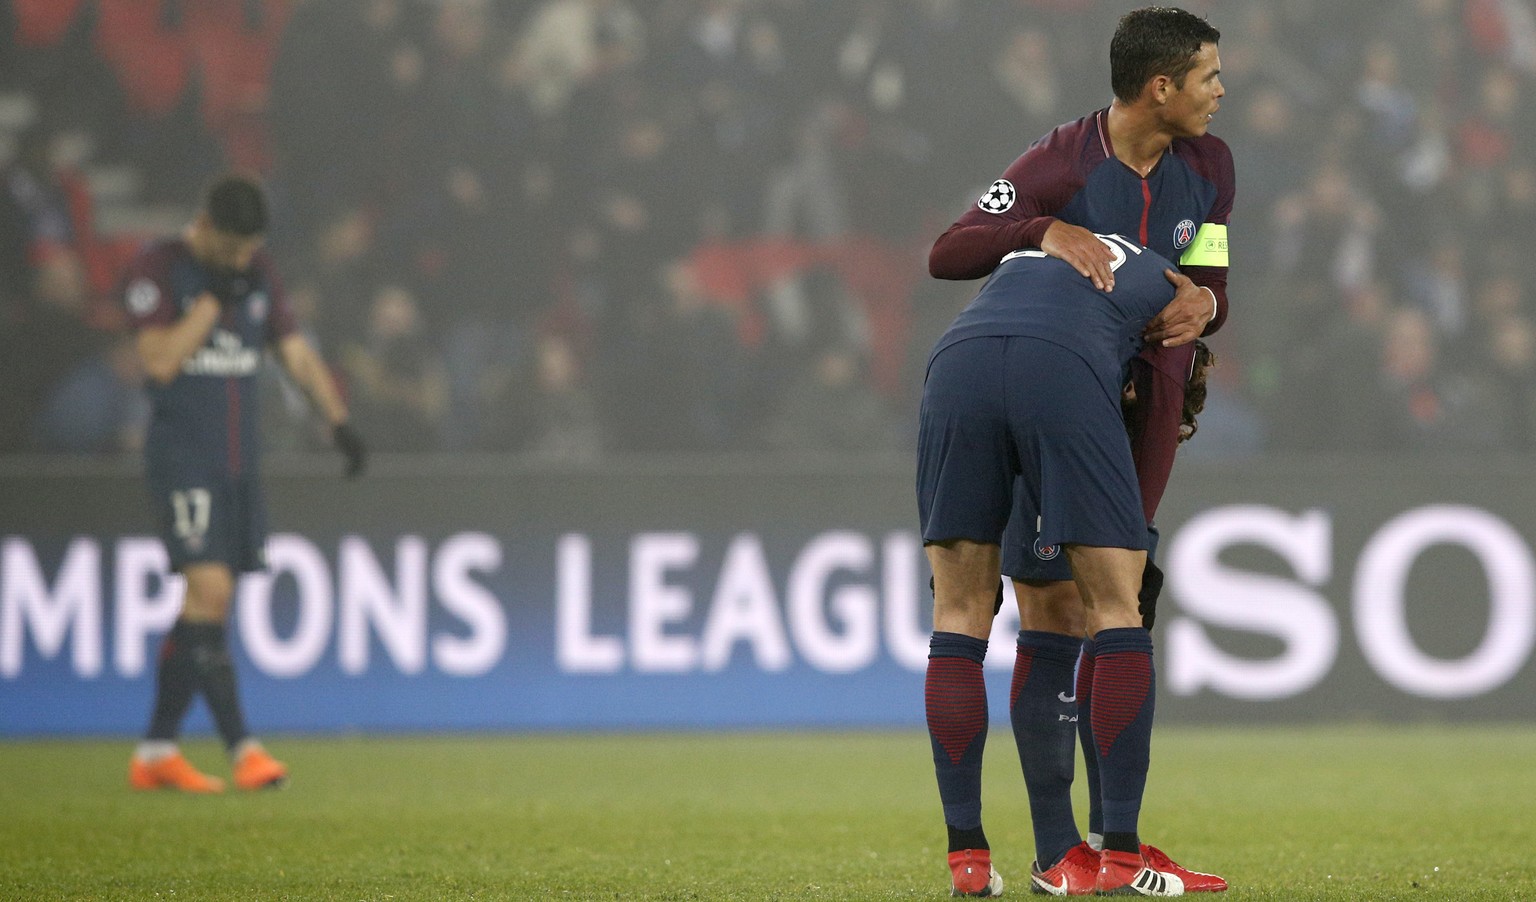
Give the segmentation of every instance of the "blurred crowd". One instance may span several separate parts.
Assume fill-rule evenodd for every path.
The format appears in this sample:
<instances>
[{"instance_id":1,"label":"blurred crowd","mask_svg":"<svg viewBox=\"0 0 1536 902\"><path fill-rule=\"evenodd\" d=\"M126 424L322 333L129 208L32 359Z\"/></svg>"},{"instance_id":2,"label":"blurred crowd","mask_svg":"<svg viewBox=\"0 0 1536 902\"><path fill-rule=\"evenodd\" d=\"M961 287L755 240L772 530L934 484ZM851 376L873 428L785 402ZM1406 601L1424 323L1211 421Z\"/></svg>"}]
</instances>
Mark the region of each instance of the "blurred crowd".
<instances>
[{"instance_id":1,"label":"blurred crowd","mask_svg":"<svg viewBox=\"0 0 1536 902\"><path fill-rule=\"evenodd\" d=\"M1129 2L1067 0L8 0L0 15L0 451L116 452L136 447L145 416L137 366L114 299L115 274L149 228L101 228L102 171L130 173L135 203L192 207L206 178L231 165L262 172L275 200L274 255L301 320L341 377L360 428L380 450L510 452L565 461L637 452L900 452L910 448L925 359L933 340L978 286L927 278L927 247L1035 137L1109 103L1107 38ZM1382 5L1296 0L1201 0L1185 4L1220 28L1225 100L1212 129L1233 147L1238 176L1228 326L1210 342L1220 358L1193 455L1227 457L1275 451L1457 452L1536 449L1536 326L1531 291L1536 188L1536 17L1530 0L1412 0ZM290 412L302 401L273 376L269 432L281 448L318 442Z\"/></svg>"}]
</instances>

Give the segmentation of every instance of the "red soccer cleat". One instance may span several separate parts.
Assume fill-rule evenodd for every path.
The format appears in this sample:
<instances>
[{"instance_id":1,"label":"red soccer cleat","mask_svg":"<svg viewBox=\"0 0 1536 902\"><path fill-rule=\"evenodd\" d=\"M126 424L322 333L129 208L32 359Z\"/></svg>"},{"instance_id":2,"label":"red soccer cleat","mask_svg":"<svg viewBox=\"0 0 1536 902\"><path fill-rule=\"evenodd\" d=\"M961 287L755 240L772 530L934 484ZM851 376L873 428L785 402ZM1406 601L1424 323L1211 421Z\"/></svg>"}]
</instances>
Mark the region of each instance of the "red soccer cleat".
<instances>
[{"instance_id":1,"label":"red soccer cleat","mask_svg":"<svg viewBox=\"0 0 1536 902\"><path fill-rule=\"evenodd\" d=\"M991 864L989 850L968 849L949 853L948 861L952 876L951 896L986 897L1001 896L1003 889L1003 880Z\"/></svg>"},{"instance_id":2,"label":"red soccer cleat","mask_svg":"<svg viewBox=\"0 0 1536 902\"><path fill-rule=\"evenodd\" d=\"M1033 863L1031 871L1031 889L1033 893L1060 896L1092 895L1096 891L1100 854L1084 841L1068 850L1061 860L1044 872L1039 870L1038 862Z\"/></svg>"},{"instance_id":3,"label":"red soccer cleat","mask_svg":"<svg viewBox=\"0 0 1536 902\"><path fill-rule=\"evenodd\" d=\"M1189 870L1175 862L1165 853L1156 847L1142 843L1141 852L1148 866L1154 870L1174 874L1182 880L1185 893L1202 892L1222 892L1228 890L1228 884L1223 878L1217 875Z\"/></svg>"},{"instance_id":4,"label":"red soccer cleat","mask_svg":"<svg viewBox=\"0 0 1536 902\"><path fill-rule=\"evenodd\" d=\"M1096 891L1097 895L1116 895L1170 897L1183 895L1184 889L1181 879L1174 874L1150 869L1141 854L1106 850L1101 853Z\"/></svg>"}]
</instances>

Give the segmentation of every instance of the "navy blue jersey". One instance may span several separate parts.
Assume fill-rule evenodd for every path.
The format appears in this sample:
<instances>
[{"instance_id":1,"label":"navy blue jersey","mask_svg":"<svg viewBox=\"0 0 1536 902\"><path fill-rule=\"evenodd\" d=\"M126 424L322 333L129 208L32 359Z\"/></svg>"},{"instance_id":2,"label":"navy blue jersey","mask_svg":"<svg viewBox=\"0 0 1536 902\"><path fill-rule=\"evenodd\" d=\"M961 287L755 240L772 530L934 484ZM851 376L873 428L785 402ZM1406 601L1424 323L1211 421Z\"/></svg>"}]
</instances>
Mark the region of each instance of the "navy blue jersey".
<instances>
[{"instance_id":1,"label":"navy blue jersey","mask_svg":"<svg viewBox=\"0 0 1536 902\"><path fill-rule=\"evenodd\" d=\"M168 479L185 474L236 476L255 472L259 453L257 379L265 347L295 331L295 321L267 255L258 253L249 271L236 278L223 314L203 345L185 361L178 376L168 383L148 382L152 415L146 438L145 458L149 473ZM129 267L121 296L134 329L173 325L202 293L210 290L214 274L194 257L186 242L178 238L150 243Z\"/></svg>"},{"instance_id":2,"label":"navy blue jersey","mask_svg":"<svg viewBox=\"0 0 1536 902\"><path fill-rule=\"evenodd\" d=\"M1058 127L1032 145L935 244L929 263L935 274L945 278L979 278L990 273L1004 255L1019 248L1038 248L1050 223L1057 219L1102 234L1119 233L1177 263L1196 284L1210 288L1219 301L1216 318L1207 326L1206 333L1217 331L1226 317L1227 228L1235 196L1235 176L1230 149L1215 135L1175 139L1145 179L1114 156L1107 125L1107 109Z\"/></svg>"},{"instance_id":3,"label":"navy blue jersey","mask_svg":"<svg viewBox=\"0 0 1536 902\"><path fill-rule=\"evenodd\" d=\"M1145 179L1115 157L1108 126L1108 109L1059 126L1029 147L937 241L930 252L930 273L942 279L973 279L988 276L1006 254L1021 248L1038 248L1049 226L1058 220L1102 234L1119 233L1178 263L1184 274L1215 296L1216 312L1203 334L1215 333L1227 318L1228 225L1234 205L1236 181L1231 149L1214 134L1174 139ZM1138 422L1133 448L1147 520L1152 521L1171 473L1182 417L1184 387L1194 354L1192 343L1171 349L1156 345L1143 348L1137 370Z\"/></svg>"},{"instance_id":4,"label":"navy blue jersey","mask_svg":"<svg viewBox=\"0 0 1536 902\"><path fill-rule=\"evenodd\" d=\"M1102 385L1118 399L1126 364L1141 351L1144 326L1172 300L1176 290L1164 274L1175 267L1164 257L1117 236L1099 236L1116 255L1114 266L1116 284L1112 293L1099 290L1068 263L1039 251L1018 251L1005 258L979 292L939 339L930 360L946 347L968 338L987 336L1023 336L1043 339L1071 351L1090 365Z\"/></svg>"}]
</instances>

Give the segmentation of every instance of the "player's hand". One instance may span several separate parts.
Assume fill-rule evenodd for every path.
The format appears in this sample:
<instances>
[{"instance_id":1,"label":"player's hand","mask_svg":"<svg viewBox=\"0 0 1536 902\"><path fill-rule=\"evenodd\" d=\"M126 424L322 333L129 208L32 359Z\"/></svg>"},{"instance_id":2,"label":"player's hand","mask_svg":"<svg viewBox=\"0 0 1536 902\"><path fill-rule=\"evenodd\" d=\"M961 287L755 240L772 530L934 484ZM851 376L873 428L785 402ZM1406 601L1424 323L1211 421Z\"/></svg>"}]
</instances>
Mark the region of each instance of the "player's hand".
<instances>
[{"instance_id":1,"label":"player's hand","mask_svg":"<svg viewBox=\"0 0 1536 902\"><path fill-rule=\"evenodd\" d=\"M1149 321L1143 333L1144 340L1150 344L1159 344L1165 347L1176 347L1191 342L1200 336L1215 313L1212 293L1193 283L1187 276L1173 270L1165 270L1165 276L1177 289L1174 297L1164 309Z\"/></svg>"},{"instance_id":2,"label":"player's hand","mask_svg":"<svg viewBox=\"0 0 1536 902\"><path fill-rule=\"evenodd\" d=\"M349 423L343 422L333 428L333 443L346 459L345 476L356 477L365 470L367 455L367 450L359 434Z\"/></svg>"},{"instance_id":3,"label":"player's hand","mask_svg":"<svg viewBox=\"0 0 1536 902\"><path fill-rule=\"evenodd\" d=\"M1111 266L1115 256L1106 245L1088 229L1056 220L1047 229L1041 241L1041 250L1072 265L1081 275L1091 280L1096 288L1105 291L1113 291L1114 278Z\"/></svg>"}]
</instances>

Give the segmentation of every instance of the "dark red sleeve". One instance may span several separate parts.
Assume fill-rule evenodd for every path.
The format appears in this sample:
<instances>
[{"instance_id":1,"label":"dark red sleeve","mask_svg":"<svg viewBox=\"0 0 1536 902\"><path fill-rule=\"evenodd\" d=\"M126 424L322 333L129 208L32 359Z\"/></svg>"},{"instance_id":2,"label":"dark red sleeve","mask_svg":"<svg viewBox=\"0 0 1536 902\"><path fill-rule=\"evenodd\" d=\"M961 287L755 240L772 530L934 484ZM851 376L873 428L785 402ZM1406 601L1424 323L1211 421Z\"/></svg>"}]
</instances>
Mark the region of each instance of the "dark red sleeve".
<instances>
[{"instance_id":1,"label":"dark red sleeve","mask_svg":"<svg viewBox=\"0 0 1536 902\"><path fill-rule=\"evenodd\" d=\"M954 280L976 279L988 276L1007 253L1023 248L1038 248L1057 211L1063 208L1083 185L1082 150L1093 121L1089 117L1059 127L1033 145L1007 168L1001 178L988 187L989 194L1005 181L1014 196L1007 208L994 212L979 200L937 239L930 252L929 271L934 278Z\"/></svg>"},{"instance_id":2,"label":"dark red sleeve","mask_svg":"<svg viewBox=\"0 0 1536 902\"><path fill-rule=\"evenodd\" d=\"M1216 185L1217 197L1204 222L1228 226L1235 201L1236 184L1233 157L1227 144L1221 138L1208 134L1189 143L1192 165L1196 172ZM1202 334L1211 335L1220 329L1226 320L1228 312L1227 283L1228 267L1188 266L1181 269L1195 284L1211 289L1217 300L1217 312Z\"/></svg>"},{"instance_id":3,"label":"dark red sleeve","mask_svg":"<svg viewBox=\"0 0 1536 902\"><path fill-rule=\"evenodd\" d=\"M167 244L156 243L147 246L130 262L120 283L119 298L127 314L129 326L135 330L151 327L162 327L172 325L181 315L179 300L174 296L169 277L171 268L172 250Z\"/></svg>"},{"instance_id":4,"label":"dark red sleeve","mask_svg":"<svg viewBox=\"0 0 1536 902\"><path fill-rule=\"evenodd\" d=\"M270 259L265 253L260 253L252 263L260 273L268 295L270 310L267 321L267 329L266 342L274 345L287 336L297 331L297 319L288 300L282 281Z\"/></svg>"},{"instance_id":5,"label":"dark red sleeve","mask_svg":"<svg viewBox=\"0 0 1536 902\"><path fill-rule=\"evenodd\" d=\"M1177 448L1187 380L1195 346L1191 343L1177 348L1150 346L1131 362L1131 373L1138 399L1128 413L1128 427L1146 521L1152 523L1170 476Z\"/></svg>"}]
</instances>

